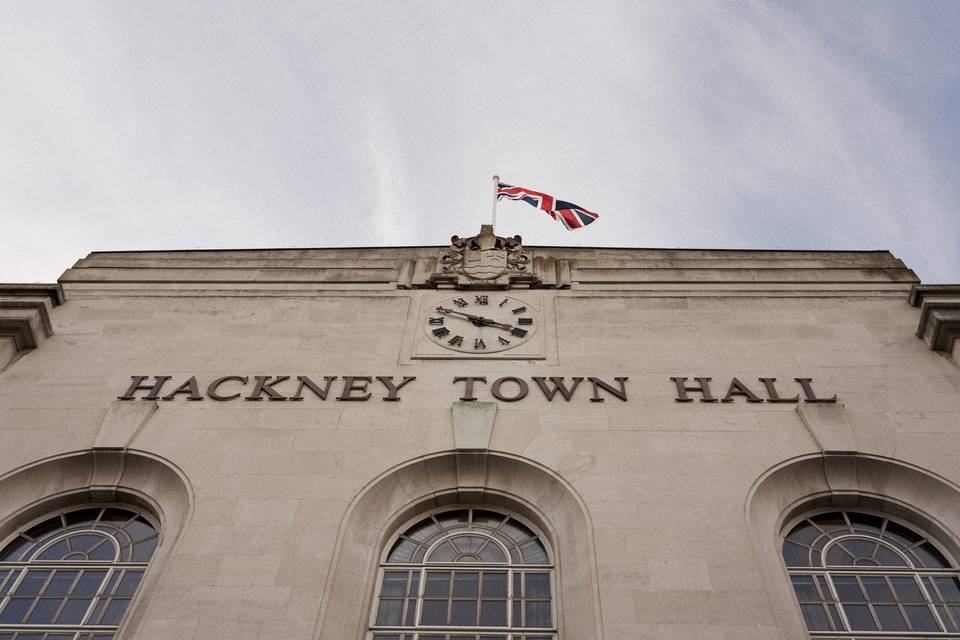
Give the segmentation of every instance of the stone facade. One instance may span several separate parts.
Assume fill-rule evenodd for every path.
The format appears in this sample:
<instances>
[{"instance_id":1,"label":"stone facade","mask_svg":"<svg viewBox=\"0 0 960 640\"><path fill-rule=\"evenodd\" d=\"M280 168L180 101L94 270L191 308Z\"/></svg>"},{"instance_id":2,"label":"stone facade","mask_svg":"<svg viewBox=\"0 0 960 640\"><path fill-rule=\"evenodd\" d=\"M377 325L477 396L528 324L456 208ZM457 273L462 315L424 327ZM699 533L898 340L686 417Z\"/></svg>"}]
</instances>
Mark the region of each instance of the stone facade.
<instances>
[{"instance_id":1,"label":"stone facade","mask_svg":"<svg viewBox=\"0 0 960 640\"><path fill-rule=\"evenodd\" d=\"M890 252L729 251L525 247L527 270L492 279L488 290L445 272L439 260L447 247L93 253L77 262L54 287L0 287L0 545L21 526L68 504L120 502L154 514L162 540L118 637L142 639L367 639L383 548L404 522L441 504L492 505L523 517L542 531L555 557L557 637L567 640L807 638L806 628L779 552L786 524L807 508L833 506L893 514L936 536L946 553L960 559L960 373L955 362L960 288L926 287ZM536 329L521 353L445 353L428 340L434 307L458 296L471 303L480 295L516 297L530 305ZM690 402L678 402L678 384L694 387L707 376L716 403L689 389ZM568 386L582 377L569 400L542 391L560 376ZM298 381L298 375L329 389L325 399ZM461 377L482 377L469 401ZM786 401L773 403L764 377ZM171 377L149 400L157 376ZM145 386L127 394L133 377Z\"/></svg>"}]
</instances>

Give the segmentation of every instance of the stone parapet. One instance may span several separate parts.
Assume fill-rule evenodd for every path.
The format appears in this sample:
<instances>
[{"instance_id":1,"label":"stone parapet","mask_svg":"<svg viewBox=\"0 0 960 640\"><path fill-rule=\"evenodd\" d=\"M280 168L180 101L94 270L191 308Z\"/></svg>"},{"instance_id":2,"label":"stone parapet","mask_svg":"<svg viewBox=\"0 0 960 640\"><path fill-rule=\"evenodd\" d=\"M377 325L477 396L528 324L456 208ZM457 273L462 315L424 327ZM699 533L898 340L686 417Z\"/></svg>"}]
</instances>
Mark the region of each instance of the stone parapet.
<instances>
[{"instance_id":1,"label":"stone parapet","mask_svg":"<svg viewBox=\"0 0 960 640\"><path fill-rule=\"evenodd\" d=\"M0 371L26 351L37 348L54 333L50 317L50 310L64 301L63 291L58 284L0 284Z\"/></svg>"},{"instance_id":2,"label":"stone parapet","mask_svg":"<svg viewBox=\"0 0 960 640\"><path fill-rule=\"evenodd\" d=\"M960 284L944 284L940 285L913 285L908 300L913 306L921 308L920 317L916 335L925 341L932 350L942 353L954 355L957 347L956 342L960 335Z\"/></svg>"}]
</instances>

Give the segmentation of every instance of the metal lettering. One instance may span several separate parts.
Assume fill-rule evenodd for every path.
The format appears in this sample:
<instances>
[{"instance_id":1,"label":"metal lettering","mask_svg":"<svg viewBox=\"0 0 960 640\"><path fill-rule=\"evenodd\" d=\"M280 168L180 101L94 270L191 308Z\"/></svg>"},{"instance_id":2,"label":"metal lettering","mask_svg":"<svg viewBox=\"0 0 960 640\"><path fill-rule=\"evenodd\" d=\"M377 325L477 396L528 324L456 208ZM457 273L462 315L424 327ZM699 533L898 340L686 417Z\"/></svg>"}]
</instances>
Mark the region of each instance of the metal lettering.
<instances>
[{"instance_id":1,"label":"metal lettering","mask_svg":"<svg viewBox=\"0 0 960 640\"><path fill-rule=\"evenodd\" d=\"M245 397L245 400L252 401L262 401L262 394L266 394L269 400L274 401L282 401L287 400L287 397L282 395L273 388L274 385L289 379L289 376L280 376L275 378L272 382L268 382L272 376L254 376L255 385L249 396Z\"/></svg>"},{"instance_id":2,"label":"metal lettering","mask_svg":"<svg viewBox=\"0 0 960 640\"><path fill-rule=\"evenodd\" d=\"M195 401L201 401L204 399L200 394L197 381L195 376L191 376L190 378L170 393L161 398L166 401L174 399L177 394L188 394L188 400Z\"/></svg>"},{"instance_id":3,"label":"metal lettering","mask_svg":"<svg viewBox=\"0 0 960 640\"><path fill-rule=\"evenodd\" d=\"M721 402L727 403L735 401L733 396L742 396L746 397L748 402L757 403L764 401L756 395L747 387L735 377L732 380L727 392Z\"/></svg>"},{"instance_id":4,"label":"metal lettering","mask_svg":"<svg viewBox=\"0 0 960 640\"><path fill-rule=\"evenodd\" d=\"M367 391L368 386L372 379L371 377L363 377L343 376L344 382L341 395L336 398L340 401L366 401L373 395ZM363 395L356 396L352 395L356 391ZM361 384L357 384L358 380Z\"/></svg>"},{"instance_id":5,"label":"metal lettering","mask_svg":"<svg viewBox=\"0 0 960 640\"><path fill-rule=\"evenodd\" d=\"M474 395L474 381L486 383L486 377L456 377L452 380L454 384L461 382L465 382L465 387L463 396L459 399L462 401L474 401L478 399Z\"/></svg>"},{"instance_id":6,"label":"metal lettering","mask_svg":"<svg viewBox=\"0 0 960 640\"><path fill-rule=\"evenodd\" d=\"M791 398L784 398L779 395L775 386L776 378L759 378L758 380L764 384L768 395L767 402L774 403L797 403L799 400L799 394Z\"/></svg>"},{"instance_id":7,"label":"metal lettering","mask_svg":"<svg viewBox=\"0 0 960 640\"><path fill-rule=\"evenodd\" d=\"M491 393L496 399L507 402L513 402L524 398L528 394L529 388L526 382L520 378L511 376L499 378L492 383L491 388ZM501 388L505 382L514 382L518 387L518 391L516 395L508 397L502 393Z\"/></svg>"},{"instance_id":8,"label":"metal lettering","mask_svg":"<svg viewBox=\"0 0 960 640\"><path fill-rule=\"evenodd\" d=\"M381 400L388 401L401 401L397 394L397 392L404 386L417 378L415 376L403 377L403 380L399 384L395 385L392 377L384 376L377 376L377 380L381 382L387 389L389 393Z\"/></svg>"},{"instance_id":9,"label":"metal lettering","mask_svg":"<svg viewBox=\"0 0 960 640\"><path fill-rule=\"evenodd\" d=\"M688 386L684 383L689 379L685 377L671 377L670 379L676 384L677 394L676 402L693 402L692 398L688 397L687 392L700 392L703 397L699 400L702 402L717 402L717 399L712 396L709 385L710 377L695 377L699 384L698 386Z\"/></svg>"},{"instance_id":10,"label":"metal lettering","mask_svg":"<svg viewBox=\"0 0 960 640\"><path fill-rule=\"evenodd\" d=\"M304 399L302 395L304 388L308 388L317 396L322 400L326 400L332 382L338 376L324 376L324 385L322 389L308 377L304 376L296 376L299 383L296 393L288 399L295 401L300 401Z\"/></svg>"},{"instance_id":11,"label":"metal lettering","mask_svg":"<svg viewBox=\"0 0 960 640\"><path fill-rule=\"evenodd\" d=\"M590 402L603 402L604 400L599 394L599 389L603 389L608 392L617 397L623 401L627 400L625 388L625 382L630 378L626 377L614 377L614 380L618 382L619 390L616 389L609 384L598 378L594 377L587 377L593 386L593 396Z\"/></svg>"},{"instance_id":12,"label":"metal lettering","mask_svg":"<svg viewBox=\"0 0 960 640\"><path fill-rule=\"evenodd\" d=\"M794 380L801 385L805 397L804 402L809 403L837 403L837 396L836 394L829 398L818 398L812 388L812 378L795 378Z\"/></svg>"},{"instance_id":13,"label":"metal lettering","mask_svg":"<svg viewBox=\"0 0 960 640\"><path fill-rule=\"evenodd\" d=\"M248 381L248 377L234 376L226 376L217 379L210 383L207 388L207 396L211 399L217 401L227 401L239 398L241 394L239 392L228 396L220 395L219 392L219 388L224 382L231 381L238 381L245 385Z\"/></svg>"},{"instance_id":14,"label":"metal lettering","mask_svg":"<svg viewBox=\"0 0 960 640\"><path fill-rule=\"evenodd\" d=\"M552 401L555 395L559 392L565 401L569 401L572 397L575 390L579 384L584 378L580 377L572 377L573 383L568 390L564 383L565 377L550 377L549 380L554 386L551 390L546 383L546 378L542 377L533 377L532 379L539 387L548 401Z\"/></svg>"},{"instance_id":15,"label":"metal lettering","mask_svg":"<svg viewBox=\"0 0 960 640\"><path fill-rule=\"evenodd\" d=\"M139 390L149 390L148 394L140 399L144 400L158 400L160 392L165 382L172 378L169 376L155 376L156 382L151 385L142 383L150 376L131 376L131 384L125 394L117 397L117 399L126 400L136 400L135 393Z\"/></svg>"}]
</instances>

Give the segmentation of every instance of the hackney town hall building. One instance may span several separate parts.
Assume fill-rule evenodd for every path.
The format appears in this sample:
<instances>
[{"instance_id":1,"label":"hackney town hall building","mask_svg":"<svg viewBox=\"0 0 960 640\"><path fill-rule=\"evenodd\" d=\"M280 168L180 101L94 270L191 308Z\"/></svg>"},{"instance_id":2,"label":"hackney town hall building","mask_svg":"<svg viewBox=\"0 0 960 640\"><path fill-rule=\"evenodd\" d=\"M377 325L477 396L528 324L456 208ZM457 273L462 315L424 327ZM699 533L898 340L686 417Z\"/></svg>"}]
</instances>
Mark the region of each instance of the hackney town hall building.
<instances>
[{"instance_id":1,"label":"hackney town hall building","mask_svg":"<svg viewBox=\"0 0 960 640\"><path fill-rule=\"evenodd\" d=\"M0 640L712 640L960 638L960 286L923 284L888 251L769 251L528 247L485 226L474 237L454 237L447 247L96 252L78 261L55 285L0 285Z\"/></svg>"}]
</instances>

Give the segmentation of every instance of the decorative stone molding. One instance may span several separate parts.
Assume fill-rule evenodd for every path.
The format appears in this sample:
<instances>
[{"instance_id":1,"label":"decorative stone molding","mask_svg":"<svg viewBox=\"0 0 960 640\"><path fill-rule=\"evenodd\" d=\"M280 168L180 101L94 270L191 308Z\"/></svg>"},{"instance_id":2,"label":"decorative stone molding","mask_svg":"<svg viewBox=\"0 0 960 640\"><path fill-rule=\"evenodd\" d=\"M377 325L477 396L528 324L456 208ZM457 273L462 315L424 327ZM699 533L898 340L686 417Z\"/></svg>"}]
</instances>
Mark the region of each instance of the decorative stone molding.
<instances>
[{"instance_id":1,"label":"decorative stone molding","mask_svg":"<svg viewBox=\"0 0 960 640\"><path fill-rule=\"evenodd\" d=\"M927 343L931 350L947 354L953 353L956 339L960 337L960 285L955 284L947 285L914 285L911 289L909 300L910 304L920 308L920 318L916 335Z\"/></svg>"},{"instance_id":2,"label":"decorative stone molding","mask_svg":"<svg viewBox=\"0 0 960 640\"><path fill-rule=\"evenodd\" d=\"M63 292L59 285L50 285L0 284L0 338L7 338L8 343L12 342L13 350L0 360L0 371L24 351L37 348L54 333L49 313L51 308L64 302Z\"/></svg>"},{"instance_id":3,"label":"decorative stone molding","mask_svg":"<svg viewBox=\"0 0 960 640\"><path fill-rule=\"evenodd\" d=\"M559 260L552 258L533 258L523 249L521 236L503 237L495 235L491 225L482 225L480 233L473 237L463 238L453 235L450 246L436 258L423 258L408 260L401 264L397 279L397 287L401 289L422 288L480 289L544 288L569 288L571 284L571 272L569 260Z\"/></svg>"}]
</instances>

